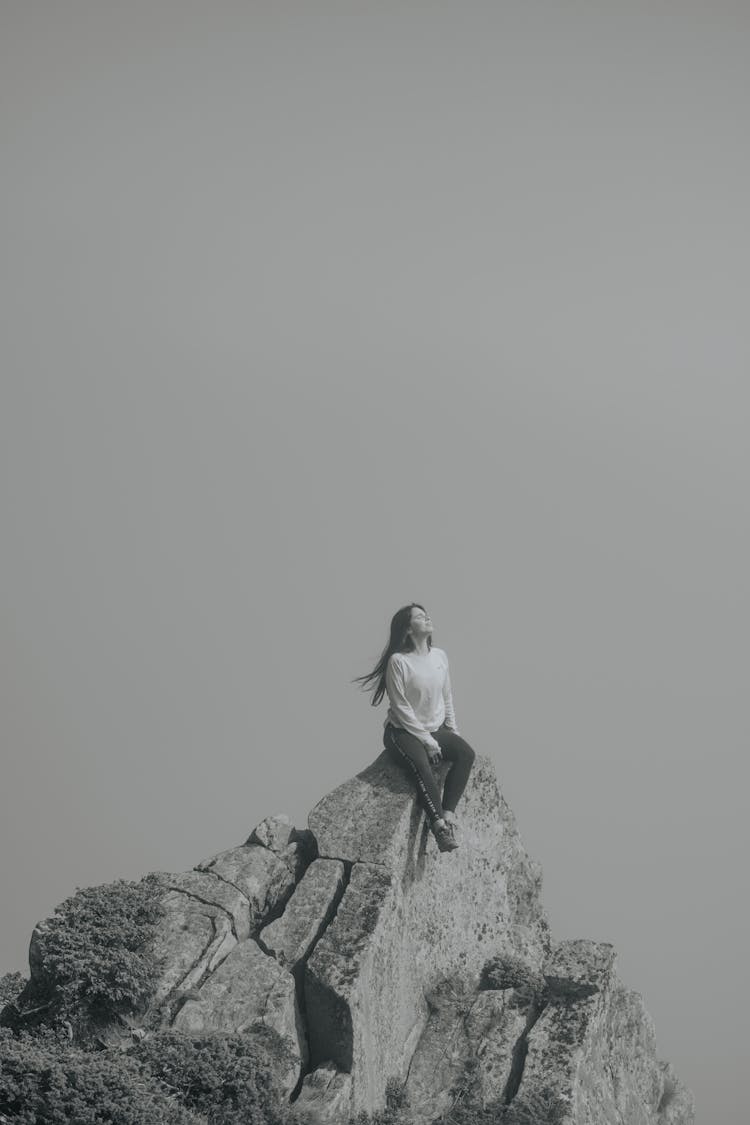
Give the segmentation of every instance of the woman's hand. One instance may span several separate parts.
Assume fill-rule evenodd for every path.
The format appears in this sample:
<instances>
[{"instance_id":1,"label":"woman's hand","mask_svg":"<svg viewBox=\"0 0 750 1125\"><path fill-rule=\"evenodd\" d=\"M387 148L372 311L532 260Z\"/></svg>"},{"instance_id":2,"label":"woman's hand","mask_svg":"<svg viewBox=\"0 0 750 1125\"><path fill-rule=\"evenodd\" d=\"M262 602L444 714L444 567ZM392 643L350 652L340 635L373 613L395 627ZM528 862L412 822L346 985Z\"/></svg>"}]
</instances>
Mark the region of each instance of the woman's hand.
<instances>
[{"instance_id":1,"label":"woman's hand","mask_svg":"<svg viewBox=\"0 0 750 1125\"><path fill-rule=\"evenodd\" d=\"M426 748L429 761L431 766L438 766L442 760L442 753L440 748L438 747L427 746Z\"/></svg>"}]
</instances>

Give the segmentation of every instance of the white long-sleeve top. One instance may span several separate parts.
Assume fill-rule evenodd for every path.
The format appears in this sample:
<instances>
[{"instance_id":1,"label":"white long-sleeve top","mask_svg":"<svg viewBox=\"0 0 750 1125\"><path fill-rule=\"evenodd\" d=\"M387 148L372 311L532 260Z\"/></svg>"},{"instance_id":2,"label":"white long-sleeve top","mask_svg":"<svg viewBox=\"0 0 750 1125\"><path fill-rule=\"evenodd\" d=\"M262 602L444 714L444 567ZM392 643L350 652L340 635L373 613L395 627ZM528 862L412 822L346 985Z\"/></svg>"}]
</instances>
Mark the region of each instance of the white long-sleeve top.
<instances>
[{"instance_id":1,"label":"white long-sleeve top","mask_svg":"<svg viewBox=\"0 0 750 1125\"><path fill-rule=\"evenodd\" d=\"M433 645L424 655L416 652L397 652L390 656L386 670L386 689L389 701L389 706L384 726L390 723L411 733L424 744L439 749L439 744L432 734L444 723L458 734L453 703L448 660L444 650Z\"/></svg>"}]
</instances>

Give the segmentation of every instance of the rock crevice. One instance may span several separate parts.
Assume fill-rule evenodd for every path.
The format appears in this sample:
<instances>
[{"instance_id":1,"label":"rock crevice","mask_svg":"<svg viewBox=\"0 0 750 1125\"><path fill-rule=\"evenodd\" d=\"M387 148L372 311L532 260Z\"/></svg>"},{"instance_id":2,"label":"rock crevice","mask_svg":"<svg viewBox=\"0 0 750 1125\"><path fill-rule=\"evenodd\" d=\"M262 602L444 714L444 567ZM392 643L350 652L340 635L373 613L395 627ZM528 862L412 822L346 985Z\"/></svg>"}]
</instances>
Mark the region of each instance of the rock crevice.
<instances>
[{"instance_id":1,"label":"rock crevice","mask_svg":"<svg viewBox=\"0 0 750 1125\"><path fill-rule=\"evenodd\" d=\"M153 952L159 975L144 1027L169 1027L188 1033L228 1032L251 1036L272 1027L285 1045L273 1079L302 1121L343 1124L358 1113L382 1110L389 1080L397 1082L409 1104L412 1125L427 1125L466 1095L480 1108L512 1104L517 1114L556 1125L692 1125L693 1100L670 1066L657 1059L653 1026L640 996L624 987L617 977L612 945L582 940L553 943L541 900L542 868L527 854L489 758L477 757L458 811L463 839L457 852L440 854L406 776L386 753L323 798L310 813L308 829L297 830L284 815L265 818L243 844L213 856L186 873L169 876ZM42 969L31 956L31 978Z\"/></svg>"},{"instance_id":2,"label":"rock crevice","mask_svg":"<svg viewBox=\"0 0 750 1125\"><path fill-rule=\"evenodd\" d=\"M547 1000L533 1000L530 1006L525 1026L515 1043L512 1050L509 1076L502 1094L502 1100L505 1105L510 1104L516 1096L522 1083L528 1049L530 1033L547 1006Z\"/></svg>"}]
</instances>

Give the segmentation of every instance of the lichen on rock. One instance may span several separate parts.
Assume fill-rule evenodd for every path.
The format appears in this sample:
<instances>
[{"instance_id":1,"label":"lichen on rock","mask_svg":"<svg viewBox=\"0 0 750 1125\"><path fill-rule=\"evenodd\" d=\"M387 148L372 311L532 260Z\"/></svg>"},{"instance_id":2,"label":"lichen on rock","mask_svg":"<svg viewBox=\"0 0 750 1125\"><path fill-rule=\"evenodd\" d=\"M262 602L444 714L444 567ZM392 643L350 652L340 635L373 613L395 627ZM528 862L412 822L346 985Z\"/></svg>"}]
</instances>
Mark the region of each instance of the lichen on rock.
<instances>
[{"instance_id":1,"label":"lichen on rock","mask_svg":"<svg viewBox=\"0 0 750 1125\"><path fill-rule=\"evenodd\" d=\"M299 830L282 813L264 819L239 846L215 854L189 872L149 877L158 905L138 965L145 987L110 1012L109 1025L97 1022L98 1041L109 1048L158 1047L159 1036L228 1037L259 1046L272 1035L281 1046L271 1063L274 1088L288 1101L290 1118L304 1125L343 1125L358 1115L383 1111L388 1097L398 1093L387 1118L403 1125L430 1125L441 1114L459 1123L494 1121L520 1125L692 1125L693 1097L657 1053L653 1025L640 997L617 978L615 950L608 942L552 941L541 898L542 868L527 854L489 758L477 757L459 808L463 842L455 853L439 853L407 775L385 753L322 799L310 813L308 828ZM22 1020L23 996L46 996L51 1013L64 993L62 977L51 975L44 935L62 924L40 923L31 942L31 980L8 1008L5 1023ZM62 950L76 947L75 935L63 933Z\"/></svg>"}]
</instances>

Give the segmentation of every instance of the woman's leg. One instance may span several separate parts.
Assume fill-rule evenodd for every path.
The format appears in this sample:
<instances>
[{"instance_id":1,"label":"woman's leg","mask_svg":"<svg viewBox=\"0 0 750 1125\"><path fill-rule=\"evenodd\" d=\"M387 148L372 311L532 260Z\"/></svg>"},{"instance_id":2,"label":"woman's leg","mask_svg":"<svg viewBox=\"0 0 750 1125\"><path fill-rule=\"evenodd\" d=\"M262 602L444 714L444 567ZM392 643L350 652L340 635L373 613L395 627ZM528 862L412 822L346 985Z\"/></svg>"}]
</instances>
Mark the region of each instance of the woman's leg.
<instances>
[{"instance_id":1,"label":"woman's leg","mask_svg":"<svg viewBox=\"0 0 750 1125\"><path fill-rule=\"evenodd\" d=\"M442 806L446 811L455 812L459 800L463 793L475 759L475 751L462 737L443 725L432 734L440 746L444 759L453 763L446 779L442 801Z\"/></svg>"},{"instance_id":2,"label":"woman's leg","mask_svg":"<svg viewBox=\"0 0 750 1125\"><path fill-rule=\"evenodd\" d=\"M443 810L438 783L427 756L426 748L415 736L400 728L396 728L389 723L384 730L383 742L385 746L402 766L414 779L422 803L432 824L443 817Z\"/></svg>"}]
</instances>

